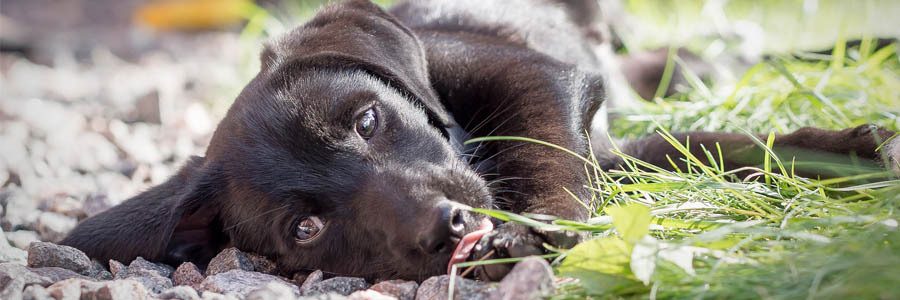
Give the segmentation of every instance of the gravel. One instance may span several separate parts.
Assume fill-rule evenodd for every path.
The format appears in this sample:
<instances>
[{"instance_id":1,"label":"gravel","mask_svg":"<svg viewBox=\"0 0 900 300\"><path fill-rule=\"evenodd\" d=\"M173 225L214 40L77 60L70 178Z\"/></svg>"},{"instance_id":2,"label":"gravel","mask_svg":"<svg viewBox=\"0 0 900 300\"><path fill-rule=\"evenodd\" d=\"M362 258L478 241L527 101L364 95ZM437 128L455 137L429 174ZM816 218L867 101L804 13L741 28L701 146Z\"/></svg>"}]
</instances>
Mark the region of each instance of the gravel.
<instances>
[{"instance_id":1,"label":"gravel","mask_svg":"<svg viewBox=\"0 0 900 300\"><path fill-rule=\"evenodd\" d=\"M72 247L45 242L35 242L28 248L28 266L33 268L50 267L57 267L67 269L87 276L91 275L91 270L92 264L90 259L82 252Z\"/></svg>"},{"instance_id":2,"label":"gravel","mask_svg":"<svg viewBox=\"0 0 900 300\"><path fill-rule=\"evenodd\" d=\"M526 258L515 265L509 274L502 279L497 289L491 299L507 299L511 300L516 299L542 299L553 292L555 279L551 268L545 259L534 256Z\"/></svg>"},{"instance_id":3,"label":"gravel","mask_svg":"<svg viewBox=\"0 0 900 300\"><path fill-rule=\"evenodd\" d=\"M453 299L490 299L496 288L494 284L471 280L457 277L454 286ZM429 278L422 282L417 291L416 296L416 300L441 300L448 299L449 295L449 291L450 275L442 275Z\"/></svg>"},{"instance_id":4,"label":"gravel","mask_svg":"<svg viewBox=\"0 0 900 300\"><path fill-rule=\"evenodd\" d=\"M0 263L4 263L11 262L16 263L23 264L27 263L27 252L21 249L14 247L7 242L4 232L0 228Z\"/></svg>"},{"instance_id":5,"label":"gravel","mask_svg":"<svg viewBox=\"0 0 900 300\"><path fill-rule=\"evenodd\" d=\"M54 282L51 278L34 272L31 269L19 264L13 263L2 263L0 266L0 287L6 282L9 282L16 279L23 281L23 284L28 285L35 285L48 286Z\"/></svg>"},{"instance_id":6,"label":"gravel","mask_svg":"<svg viewBox=\"0 0 900 300\"><path fill-rule=\"evenodd\" d=\"M53 299L47 290L43 287L39 285L31 285L26 287L22 293L22 300L49 300Z\"/></svg>"},{"instance_id":7,"label":"gravel","mask_svg":"<svg viewBox=\"0 0 900 300\"><path fill-rule=\"evenodd\" d=\"M173 278L175 285L180 286L185 286L198 287L200 283L204 280L204 276L196 265L190 262L185 262L178 267L173 274Z\"/></svg>"},{"instance_id":8,"label":"gravel","mask_svg":"<svg viewBox=\"0 0 900 300\"><path fill-rule=\"evenodd\" d=\"M156 297L163 299L191 300L196 300L200 299L198 292L193 288L189 286L175 286L175 287L165 290Z\"/></svg>"},{"instance_id":9,"label":"gravel","mask_svg":"<svg viewBox=\"0 0 900 300\"><path fill-rule=\"evenodd\" d=\"M378 292L382 294L392 296L400 300L411 300L415 298L418 287L419 289L419 284L413 281L397 280L389 280L376 283L371 288L371 290Z\"/></svg>"},{"instance_id":10,"label":"gravel","mask_svg":"<svg viewBox=\"0 0 900 300\"><path fill-rule=\"evenodd\" d=\"M232 293L244 297L251 292L268 283L273 282L279 282L290 286L295 295L300 295L300 290L296 286L275 276L261 273L237 269L209 276L199 285L198 290L226 294Z\"/></svg>"},{"instance_id":11,"label":"gravel","mask_svg":"<svg viewBox=\"0 0 900 300\"><path fill-rule=\"evenodd\" d=\"M225 249L217 255L215 263L232 268L206 277L194 263L186 262L175 269L168 265L149 261L139 257L125 265L110 259L108 271L101 262L89 260L86 255L77 249L46 242L35 242L29 249L28 265L14 262L0 263L0 299L149 299L214 300L273 299L277 300L322 299L396 299L403 300L424 299L447 299L450 276L444 275L429 278L420 284L414 281L396 280L381 281L373 285L362 278L350 277L327 277L320 269L311 273L299 272L293 275L294 282L280 276L247 270L256 261L266 266L275 264L260 256L248 255L234 248ZM518 263L504 280L498 283L491 283L457 278L453 299L541 299L552 291L555 280L547 261L538 257L529 257ZM278 268L269 267L261 269L272 271ZM304 282L298 286L296 282L302 278Z\"/></svg>"},{"instance_id":12,"label":"gravel","mask_svg":"<svg viewBox=\"0 0 900 300\"><path fill-rule=\"evenodd\" d=\"M254 271L254 267L252 262L247 257L244 253L233 247L225 249L211 260L206 270L206 276L210 276L225 272L232 270L237 270Z\"/></svg>"},{"instance_id":13,"label":"gravel","mask_svg":"<svg viewBox=\"0 0 900 300\"><path fill-rule=\"evenodd\" d=\"M363 278L347 277L336 277L312 283L308 285L305 283L300 291L304 296L312 296L320 294L336 293L342 295L347 296L357 291L367 289L371 286Z\"/></svg>"}]
</instances>

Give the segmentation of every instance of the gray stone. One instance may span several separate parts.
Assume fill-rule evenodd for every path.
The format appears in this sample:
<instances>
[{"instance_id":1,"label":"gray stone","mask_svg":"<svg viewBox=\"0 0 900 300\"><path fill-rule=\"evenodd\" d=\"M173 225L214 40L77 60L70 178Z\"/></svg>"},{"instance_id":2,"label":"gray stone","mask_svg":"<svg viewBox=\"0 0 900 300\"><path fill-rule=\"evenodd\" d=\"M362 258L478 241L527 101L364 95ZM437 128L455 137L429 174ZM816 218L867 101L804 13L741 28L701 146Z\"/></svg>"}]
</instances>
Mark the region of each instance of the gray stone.
<instances>
[{"instance_id":1,"label":"gray stone","mask_svg":"<svg viewBox=\"0 0 900 300\"><path fill-rule=\"evenodd\" d=\"M91 217L100 213L112 207L109 198L106 194L102 193L92 193L86 197L84 202L83 209L84 213L87 217Z\"/></svg>"},{"instance_id":2,"label":"gray stone","mask_svg":"<svg viewBox=\"0 0 900 300\"><path fill-rule=\"evenodd\" d=\"M7 242L7 238L1 228L0 231L0 263L5 263L9 262L18 263L23 265L27 263L27 253L23 250L12 246Z\"/></svg>"},{"instance_id":3,"label":"gray stone","mask_svg":"<svg viewBox=\"0 0 900 300\"><path fill-rule=\"evenodd\" d=\"M321 270L317 270L313 272L306 276L303 282L300 286L300 289L303 290L309 289L312 285L322 281L324 278L324 274Z\"/></svg>"},{"instance_id":4,"label":"gray stone","mask_svg":"<svg viewBox=\"0 0 900 300\"><path fill-rule=\"evenodd\" d=\"M230 294L224 295L219 293L208 291L203 291L201 299L204 300L238 300L239 298L234 294Z\"/></svg>"},{"instance_id":5,"label":"gray stone","mask_svg":"<svg viewBox=\"0 0 900 300\"><path fill-rule=\"evenodd\" d=\"M492 297L494 299L502 299L506 300L521 299L542 299L554 291L554 276L551 268L545 259L535 256L530 256L517 263L510 272L501 281Z\"/></svg>"},{"instance_id":6,"label":"gray stone","mask_svg":"<svg viewBox=\"0 0 900 300\"><path fill-rule=\"evenodd\" d=\"M348 299L353 300L397 300L398 298L375 291L370 289L371 290L363 290L357 291L348 296Z\"/></svg>"},{"instance_id":7,"label":"gray stone","mask_svg":"<svg viewBox=\"0 0 900 300\"><path fill-rule=\"evenodd\" d=\"M5 201L3 215L3 219L2 229L9 231L14 228L19 228L36 222L41 212L37 208L36 202L31 199L21 187L12 187L0 193L0 197ZM24 145L20 146L24 149Z\"/></svg>"},{"instance_id":8,"label":"gray stone","mask_svg":"<svg viewBox=\"0 0 900 300\"><path fill-rule=\"evenodd\" d=\"M110 271L113 276L117 276L120 272L124 271L127 267L123 264L122 263L115 260L110 260L109 263Z\"/></svg>"},{"instance_id":9,"label":"gray stone","mask_svg":"<svg viewBox=\"0 0 900 300\"><path fill-rule=\"evenodd\" d=\"M60 194L44 199L39 207L42 210L56 213L73 218L84 218L84 203L76 198L66 194Z\"/></svg>"},{"instance_id":10,"label":"gray stone","mask_svg":"<svg viewBox=\"0 0 900 300\"><path fill-rule=\"evenodd\" d=\"M281 282L272 281L266 284L262 287L254 291L247 295L247 300L293 300L297 298L292 288L286 284Z\"/></svg>"},{"instance_id":11,"label":"gray stone","mask_svg":"<svg viewBox=\"0 0 900 300\"><path fill-rule=\"evenodd\" d=\"M255 272L237 269L209 276L202 281L198 289L199 291L208 291L225 294L233 293L244 297L261 286L273 281L288 284L287 282L276 276ZM289 284L294 294L299 295L300 291L295 285Z\"/></svg>"},{"instance_id":12,"label":"gray stone","mask_svg":"<svg viewBox=\"0 0 900 300\"><path fill-rule=\"evenodd\" d=\"M305 296L297 298L297 300L346 300L350 299L346 296L335 293L329 293L325 294L320 294L312 296Z\"/></svg>"},{"instance_id":13,"label":"gray stone","mask_svg":"<svg viewBox=\"0 0 900 300\"><path fill-rule=\"evenodd\" d=\"M26 287L22 293L22 300L54 300L51 296L43 286L37 285L30 285Z\"/></svg>"},{"instance_id":14,"label":"gray stone","mask_svg":"<svg viewBox=\"0 0 900 300\"><path fill-rule=\"evenodd\" d=\"M401 300L411 300L415 299L416 294L419 284L413 281L397 280L389 280L376 283L370 289L385 295L393 296Z\"/></svg>"},{"instance_id":15,"label":"gray stone","mask_svg":"<svg viewBox=\"0 0 900 300\"><path fill-rule=\"evenodd\" d=\"M157 294L175 286L170 278L174 270L166 265L153 263L146 260L141 257L138 257L127 266L123 271L119 265L114 268L119 270L115 271L114 279L131 279L143 285L150 293ZM114 262L111 259L111 269Z\"/></svg>"},{"instance_id":16,"label":"gray stone","mask_svg":"<svg viewBox=\"0 0 900 300\"><path fill-rule=\"evenodd\" d=\"M88 281L78 278L72 278L57 282L47 287L47 292L54 298L58 300L76 300L82 298L82 292L90 293L100 288L101 284Z\"/></svg>"},{"instance_id":17,"label":"gray stone","mask_svg":"<svg viewBox=\"0 0 900 300\"><path fill-rule=\"evenodd\" d=\"M54 298L60 300L70 299L95 300L127 300L134 299L139 300L144 299L148 299L148 295L143 285L133 280L119 280L100 282L94 282L87 280L74 278L57 282L47 288L47 292Z\"/></svg>"},{"instance_id":18,"label":"gray stone","mask_svg":"<svg viewBox=\"0 0 900 300\"><path fill-rule=\"evenodd\" d=\"M108 271L104 270L103 270L99 272L94 276L92 277L96 280L101 280L99 281L106 280L111 280L115 279L113 275Z\"/></svg>"},{"instance_id":19,"label":"gray stone","mask_svg":"<svg viewBox=\"0 0 900 300\"><path fill-rule=\"evenodd\" d=\"M456 276L454 287L453 299L492 299L491 295L496 289L495 284L461 278ZM442 275L429 278L422 283L417 290L416 296L415 300L444 300L449 298L449 292L450 275Z\"/></svg>"},{"instance_id":20,"label":"gray stone","mask_svg":"<svg viewBox=\"0 0 900 300\"><path fill-rule=\"evenodd\" d=\"M134 105L134 109L131 113L132 121L133 121L161 124L159 90L154 90L138 98Z\"/></svg>"},{"instance_id":21,"label":"gray stone","mask_svg":"<svg viewBox=\"0 0 900 300\"><path fill-rule=\"evenodd\" d=\"M102 264L95 260L92 260L91 263L90 275L89 276L94 278L106 276L102 273L105 272L111 276L111 275ZM109 280L113 278L108 278L104 280ZM100 279L103 280L105 279Z\"/></svg>"},{"instance_id":22,"label":"gray stone","mask_svg":"<svg viewBox=\"0 0 900 300\"><path fill-rule=\"evenodd\" d=\"M176 286L166 290L156 296L157 298L164 299L190 300L199 300L200 297L197 291L192 288L188 286Z\"/></svg>"},{"instance_id":23,"label":"gray stone","mask_svg":"<svg viewBox=\"0 0 900 300\"><path fill-rule=\"evenodd\" d=\"M114 260L110 260L110 266L114 279L130 279L143 285L146 290L154 294L160 293L174 286L173 282L170 278L173 272L172 268L166 265L153 263L146 260L139 256L126 267Z\"/></svg>"},{"instance_id":24,"label":"gray stone","mask_svg":"<svg viewBox=\"0 0 900 300\"><path fill-rule=\"evenodd\" d=\"M72 247L43 242L36 242L31 244L28 250L28 266L33 268L48 267L58 267L74 271L83 275L90 275L91 267L91 261L84 253Z\"/></svg>"},{"instance_id":25,"label":"gray stone","mask_svg":"<svg viewBox=\"0 0 900 300\"><path fill-rule=\"evenodd\" d=\"M82 290L81 299L96 300L136 300L149 299L147 292L141 284L132 280L117 280L104 282L100 288L93 291L86 292Z\"/></svg>"},{"instance_id":26,"label":"gray stone","mask_svg":"<svg viewBox=\"0 0 900 300\"><path fill-rule=\"evenodd\" d=\"M366 290L370 285L363 278L349 277L336 277L321 281L308 285L304 284L304 288L300 289L303 296L310 296L320 294L325 294L333 292L342 295L347 296L358 290Z\"/></svg>"},{"instance_id":27,"label":"gray stone","mask_svg":"<svg viewBox=\"0 0 900 300\"><path fill-rule=\"evenodd\" d=\"M72 278L87 280L94 280L93 278L86 276L80 274L70 270L58 267L44 267L40 268L32 268L31 271L38 275L43 276L49 278L52 282L56 282Z\"/></svg>"},{"instance_id":28,"label":"gray stone","mask_svg":"<svg viewBox=\"0 0 900 300\"><path fill-rule=\"evenodd\" d=\"M204 279L202 274L196 265L190 262L184 262L174 271L173 278L175 285L180 286L184 285L193 287L197 287Z\"/></svg>"},{"instance_id":29,"label":"gray stone","mask_svg":"<svg viewBox=\"0 0 900 300\"><path fill-rule=\"evenodd\" d=\"M211 260L206 270L206 276L214 275L236 269L247 271L255 271L252 263L242 252L232 246L231 248L226 249L221 252Z\"/></svg>"},{"instance_id":30,"label":"gray stone","mask_svg":"<svg viewBox=\"0 0 900 300\"><path fill-rule=\"evenodd\" d=\"M278 273L277 265L266 257L252 253L245 253L245 255L251 263L253 267L253 271L274 275Z\"/></svg>"},{"instance_id":31,"label":"gray stone","mask_svg":"<svg viewBox=\"0 0 900 300\"><path fill-rule=\"evenodd\" d=\"M123 272L116 272L116 278L127 278L139 276L149 276L153 275L166 278L170 278L174 272L173 268L167 265L150 262L141 257L137 257L134 261L133 260Z\"/></svg>"},{"instance_id":32,"label":"gray stone","mask_svg":"<svg viewBox=\"0 0 900 300\"><path fill-rule=\"evenodd\" d=\"M154 294L160 293L174 286L172 280L168 278L153 274L146 274L137 276L127 277L127 279L133 280L141 284L149 291Z\"/></svg>"},{"instance_id":33,"label":"gray stone","mask_svg":"<svg viewBox=\"0 0 900 300\"><path fill-rule=\"evenodd\" d=\"M14 279L19 279L23 281L25 285L31 285L35 284L43 286L47 286L53 283L54 281L47 277L33 272L25 266L13 263L4 263L0 265L0 286L5 282L11 281Z\"/></svg>"},{"instance_id":34,"label":"gray stone","mask_svg":"<svg viewBox=\"0 0 900 300\"><path fill-rule=\"evenodd\" d=\"M40 234L41 240L57 242L63 239L69 231L71 231L77 224L77 219L52 212L42 212L38 219L38 225L37 229Z\"/></svg>"},{"instance_id":35,"label":"gray stone","mask_svg":"<svg viewBox=\"0 0 900 300\"><path fill-rule=\"evenodd\" d=\"M36 231L24 230L19 230L5 233L7 239L11 245L15 247L23 250L28 248L32 242L40 241L39 236Z\"/></svg>"},{"instance_id":36,"label":"gray stone","mask_svg":"<svg viewBox=\"0 0 900 300\"><path fill-rule=\"evenodd\" d=\"M25 283L23 279L15 278L9 278L6 280L0 280L0 299L21 299L23 290L25 287Z\"/></svg>"},{"instance_id":37,"label":"gray stone","mask_svg":"<svg viewBox=\"0 0 900 300\"><path fill-rule=\"evenodd\" d=\"M294 284L298 286L302 286L302 285L311 273L301 272L303 271L299 272L295 272L290 281Z\"/></svg>"}]
</instances>

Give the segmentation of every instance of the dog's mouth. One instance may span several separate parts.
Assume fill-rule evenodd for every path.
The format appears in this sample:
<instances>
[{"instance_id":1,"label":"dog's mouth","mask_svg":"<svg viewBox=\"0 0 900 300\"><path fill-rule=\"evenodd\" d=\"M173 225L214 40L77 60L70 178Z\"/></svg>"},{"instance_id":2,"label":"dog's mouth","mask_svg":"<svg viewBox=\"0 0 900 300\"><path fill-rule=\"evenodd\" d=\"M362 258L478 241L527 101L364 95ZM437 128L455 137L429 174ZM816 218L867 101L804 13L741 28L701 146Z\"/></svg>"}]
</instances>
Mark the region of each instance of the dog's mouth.
<instances>
[{"instance_id":1,"label":"dog's mouth","mask_svg":"<svg viewBox=\"0 0 900 300\"><path fill-rule=\"evenodd\" d=\"M452 268L454 264L465 262L480 239L487 233L493 230L493 225L489 218L484 218L479 226L476 230L465 235L460 239L451 255L451 258L447 267L447 273L452 275Z\"/></svg>"}]
</instances>

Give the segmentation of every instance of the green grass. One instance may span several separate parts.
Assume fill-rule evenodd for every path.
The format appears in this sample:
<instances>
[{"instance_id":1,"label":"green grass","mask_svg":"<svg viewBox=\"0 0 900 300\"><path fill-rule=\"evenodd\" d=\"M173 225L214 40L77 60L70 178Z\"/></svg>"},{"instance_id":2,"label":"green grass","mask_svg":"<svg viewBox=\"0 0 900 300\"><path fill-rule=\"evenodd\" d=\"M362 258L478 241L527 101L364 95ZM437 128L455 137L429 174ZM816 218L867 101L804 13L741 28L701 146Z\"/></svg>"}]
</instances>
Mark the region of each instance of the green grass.
<instances>
[{"instance_id":1,"label":"green grass","mask_svg":"<svg viewBox=\"0 0 900 300\"><path fill-rule=\"evenodd\" d=\"M594 239L570 249L558 249L554 267L559 276L579 279L562 284L553 299L761 299L900 299L900 237L896 213L900 205L900 180L887 172L875 171L832 179L820 180L793 176L792 157L777 157L772 151L765 152L766 165L755 170L763 180L744 180L724 171L717 165L703 165L704 161L719 161L718 149L707 149L712 159L691 158L691 169L670 172L658 168L651 172L636 170L606 173L593 168L591 158L585 158L593 195L589 202L596 215L585 224L558 220L552 224L543 225L501 212L489 213L549 230L578 230L591 232ZM782 56L755 66L729 88L698 85L691 91L626 111L613 127L619 136L668 135L669 131L708 130L785 133L804 126L838 129L872 122L896 131L900 112L900 64L893 45L878 50L846 49L844 58L824 57L810 61ZM630 165L645 165L639 161L623 156ZM770 141L759 141L760 146L772 146ZM672 144L689 152L670 138Z\"/></svg>"},{"instance_id":2,"label":"green grass","mask_svg":"<svg viewBox=\"0 0 900 300\"><path fill-rule=\"evenodd\" d=\"M630 170L606 173L594 168L593 158L585 156L585 171L591 178L592 199L583 199L595 214L586 223L557 220L550 224L503 212L478 210L489 215L549 230L588 230L593 238L571 249L554 249L550 255L557 276L576 279L562 281L552 299L900 299L900 233L897 212L900 207L900 181L886 173L866 173L825 180L793 176L791 157L779 157L766 150L765 165L753 170L764 180L745 180L722 170L719 165L705 165L700 162L718 161L719 149L708 149L710 159L692 159L690 168L678 172ZM835 9L816 14L802 26L819 29L835 48L834 54L803 59L779 54L732 79L708 84L693 79L691 91L644 104L629 110L616 111L620 116L611 127L613 136L633 137L693 130L766 133L787 133L804 126L838 129L870 123L897 130L900 125L900 62L895 52L897 44L875 50L868 42L857 48L844 48L843 36L876 36L883 28L868 32L859 20L885 20L874 17L892 11L895 4L867 1L862 14L847 13L832 25ZM320 2L302 2L273 16L264 10L248 12L249 26L244 30L247 80L258 70L259 41L307 18ZM789 31L768 41L790 41L810 33L784 23L785 18L795 21L803 18L788 15L774 16L760 11L793 11L802 1L729 2L724 11L731 17L746 12L743 18L759 22L768 34L789 27ZM630 0L627 7L644 18L689 33L689 22L704 22L703 18L690 18L707 1L680 1L676 9L658 4L667 2ZM652 35L623 37L630 49L638 49L649 40L694 46L695 42L664 40ZM629 165L645 164L624 156ZM843 34L831 27L849 27ZM710 44L703 36L700 49ZM836 5L842 2L824 2L820 6ZM771 145L771 141L761 140L760 145ZM459 267L481 263L467 262Z\"/></svg>"}]
</instances>

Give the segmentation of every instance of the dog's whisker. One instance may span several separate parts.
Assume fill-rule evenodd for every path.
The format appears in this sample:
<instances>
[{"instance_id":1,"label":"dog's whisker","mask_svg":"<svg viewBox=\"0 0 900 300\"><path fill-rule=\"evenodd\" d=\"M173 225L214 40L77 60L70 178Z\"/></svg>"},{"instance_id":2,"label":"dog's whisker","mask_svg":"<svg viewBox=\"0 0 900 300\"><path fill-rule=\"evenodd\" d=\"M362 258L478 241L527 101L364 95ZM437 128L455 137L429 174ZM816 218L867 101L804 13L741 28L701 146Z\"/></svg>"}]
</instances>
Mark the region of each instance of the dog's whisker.
<instances>
[{"instance_id":1,"label":"dog's whisker","mask_svg":"<svg viewBox=\"0 0 900 300\"><path fill-rule=\"evenodd\" d=\"M490 122L495 118L510 109L511 106L505 104L506 101L509 101L509 99L505 99L503 105L497 105L492 112L485 117L473 128L466 128L469 135L479 130ZM480 107L475 115L480 114L485 107ZM504 110L500 111L501 107Z\"/></svg>"},{"instance_id":2,"label":"dog's whisker","mask_svg":"<svg viewBox=\"0 0 900 300\"><path fill-rule=\"evenodd\" d=\"M468 131L466 139L472 136L475 132L479 130L493 120L501 115L505 114L507 110L509 110L511 106L503 105L498 105L492 113L490 114L472 130ZM484 136L490 136L494 134L498 129L508 121L515 115L509 115L506 120L497 125L489 132ZM482 142L477 145L473 151L474 153L478 153L484 143ZM498 113L498 110L503 106L503 110ZM469 163L471 164L472 160L470 159Z\"/></svg>"},{"instance_id":3,"label":"dog's whisker","mask_svg":"<svg viewBox=\"0 0 900 300\"><path fill-rule=\"evenodd\" d=\"M502 127L509 121L514 117L517 115L515 114L510 114L505 120L494 126L494 128L488 132L485 136L492 136ZM481 142L476 147L473 152L478 154L478 152L485 143ZM494 116L489 119L493 119L497 117L496 116ZM506 110L507 108L503 110L504 114ZM490 158L486 159L489 160Z\"/></svg>"}]
</instances>

